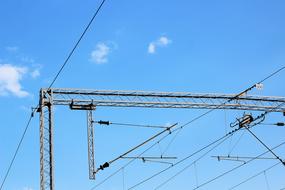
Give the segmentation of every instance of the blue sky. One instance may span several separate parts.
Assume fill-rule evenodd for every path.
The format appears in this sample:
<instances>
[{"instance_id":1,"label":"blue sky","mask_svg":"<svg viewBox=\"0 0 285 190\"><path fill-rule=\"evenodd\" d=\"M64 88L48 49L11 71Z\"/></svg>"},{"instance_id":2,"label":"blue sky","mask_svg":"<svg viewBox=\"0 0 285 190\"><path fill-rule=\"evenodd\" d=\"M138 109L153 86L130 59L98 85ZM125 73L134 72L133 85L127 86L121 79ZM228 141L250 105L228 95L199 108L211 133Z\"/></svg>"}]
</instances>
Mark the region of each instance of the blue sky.
<instances>
[{"instance_id":1,"label":"blue sky","mask_svg":"<svg viewBox=\"0 0 285 190\"><path fill-rule=\"evenodd\" d=\"M68 64L53 87L72 88L165 91L179 91L203 93L238 93L284 65L285 55L285 14L284 10L285 2L281 0L268 1L264 0L214 1L207 0L193 1L180 0L176 1L111 1L107 0L105 5ZM67 1L4 0L0 1L0 100L1 110L0 141L0 180L3 178L30 113L30 108L37 105L39 88L48 86L100 2L88 0L83 2L78 0ZM96 182L88 180L86 121L84 112L75 112L63 107L57 107L55 111L55 181L57 189L89 189L125 163L121 161L98 175ZM229 123L244 112L219 110L198 121L181 132L169 151L169 155L181 158L223 135L229 128ZM32 190L39 189L39 122L37 114L33 120L4 188L8 190ZM120 122L163 125L177 122L183 124L206 110L161 110L113 108L97 108L94 118ZM96 163L100 164L117 156L121 153L157 132L157 130L110 128L96 127L95 147L96 151ZM222 146L207 157L197 163L198 182L202 183L236 165L236 163L218 162L209 156L217 154L226 154L232 145L226 141ZM273 161L257 161L229 175L200 189L227 189L247 177L272 165ZM167 166L163 165L137 162L124 170L126 188ZM285 96L284 81L284 71L264 83L264 90L252 90L250 94L273 96ZM272 147L284 141L284 128L261 126L254 131ZM245 134L235 150L235 155L256 155L266 150L249 135ZM193 167L189 169L162 189L192 189L196 184ZM284 179L285 175L284 167L279 166L267 173L270 189L280 189L285 187ZM180 166L137 188L138 189L152 189L184 166ZM97 189L118 190L123 189L121 172ZM245 184L239 189L267 189L264 174ZM285 121L281 114L275 113L267 117L268 122ZM148 154L155 155L159 154L159 149L155 148ZM276 150L281 156L285 157L283 148ZM233 143L238 139L238 135L233 137Z\"/></svg>"}]
</instances>

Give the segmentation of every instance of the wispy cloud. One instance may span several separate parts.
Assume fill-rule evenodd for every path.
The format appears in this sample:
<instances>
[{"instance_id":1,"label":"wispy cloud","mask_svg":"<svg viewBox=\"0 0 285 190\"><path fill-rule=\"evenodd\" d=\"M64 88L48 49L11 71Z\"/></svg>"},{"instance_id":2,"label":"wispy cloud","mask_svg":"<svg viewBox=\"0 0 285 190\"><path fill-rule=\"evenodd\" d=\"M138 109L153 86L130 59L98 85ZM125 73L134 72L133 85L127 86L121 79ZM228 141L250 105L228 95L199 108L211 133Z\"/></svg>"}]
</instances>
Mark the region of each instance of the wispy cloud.
<instances>
[{"instance_id":1,"label":"wispy cloud","mask_svg":"<svg viewBox=\"0 0 285 190\"><path fill-rule=\"evenodd\" d=\"M27 63L35 63L35 60L33 58L26 56L22 56L21 59L22 62Z\"/></svg>"},{"instance_id":2,"label":"wispy cloud","mask_svg":"<svg viewBox=\"0 0 285 190\"><path fill-rule=\"evenodd\" d=\"M23 190L33 190L33 188L28 187L24 187Z\"/></svg>"},{"instance_id":3,"label":"wispy cloud","mask_svg":"<svg viewBox=\"0 0 285 190\"><path fill-rule=\"evenodd\" d=\"M19 61L23 62L24 63L30 63L34 64L35 63L35 59L31 57L20 51L20 47L16 46L8 46L4 48L6 49L5 50L8 52L13 54L14 58L15 60L15 58Z\"/></svg>"},{"instance_id":4,"label":"wispy cloud","mask_svg":"<svg viewBox=\"0 0 285 190\"><path fill-rule=\"evenodd\" d=\"M168 38L166 36L162 36L160 37L156 40L152 42L149 43L148 48L148 52L149 54L153 54L157 52L156 51L157 47L166 47L171 43L173 42Z\"/></svg>"},{"instance_id":5,"label":"wispy cloud","mask_svg":"<svg viewBox=\"0 0 285 190\"><path fill-rule=\"evenodd\" d=\"M101 42L97 44L95 49L91 52L91 56L90 61L96 63L96 64L100 64L107 63L108 61L108 56L111 50L111 47L106 44L108 43L105 43Z\"/></svg>"},{"instance_id":6,"label":"wispy cloud","mask_svg":"<svg viewBox=\"0 0 285 190\"><path fill-rule=\"evenodd\" d=\"M19 49L19 47L15 46L7 46L5 49L9 52L17 52Z\"/></svg>"},{"instance_id":7,"label":"wispy cloud","mask_svg":"<svg viewBox=\"0 0 285 190\"><path fill-rule=\"evenodd\" d=\"M29 70L25 67L21 67L15 66L8 64L0 64L0 95L5 95L12 94L18 97L25 97L29 95L30 94L26 91L22 90L22 85L21 87L20 81L22 80L23 74L24 76L27 72Z\"/></svg>"},{"instance_id":8,"label":"wispy cloud","mask_svg":"<svg viewBox=\"0 0 285 190\"><path fill-rule=\"evenodd\" d=\"M38 69L36 69L31 72L30 73L31 77L34 79L40 76L40 70Z\"/></svg>"}]
</instances>

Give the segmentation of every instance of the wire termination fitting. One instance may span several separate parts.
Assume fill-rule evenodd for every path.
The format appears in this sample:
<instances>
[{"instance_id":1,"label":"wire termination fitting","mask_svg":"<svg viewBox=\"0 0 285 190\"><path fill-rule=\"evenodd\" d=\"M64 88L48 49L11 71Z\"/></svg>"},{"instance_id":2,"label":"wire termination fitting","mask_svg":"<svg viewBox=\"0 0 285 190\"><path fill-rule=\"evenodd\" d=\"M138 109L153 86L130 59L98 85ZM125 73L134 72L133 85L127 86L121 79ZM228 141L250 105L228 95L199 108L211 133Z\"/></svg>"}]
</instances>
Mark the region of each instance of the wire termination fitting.
<instances>
[{"instance_id":1,"label":"wire termination fitting","mask_svg":"<svg viewBox=\"0 0 285 190\"><path fill-rule=\"evenodd\" d=\"M98 124L103 125L110 125L110 122L108 121L103 121L101 120L97 122Z\"/></svg>"},{"instance_id":2,"label":"wire termination fitting","mask_svg":"<svg viewBox=\"0 0 285 190\"><path fill-rule=\"evenodd\" d=\"M279 122L274 125L281 126L285 126L285 124L281 122Z\"/></svg>"},{"instance_id":3,"label":"wire termination fitting","mask_svg":"<svg viewBox=\"0 0 285 190\"><path fill-rule=\"evenodd\" d=\"M100 169L103 170L108 167L109 167L109 163L107 162L106 162L102 165L100 165Z\"/></svg>"}]
</instances>

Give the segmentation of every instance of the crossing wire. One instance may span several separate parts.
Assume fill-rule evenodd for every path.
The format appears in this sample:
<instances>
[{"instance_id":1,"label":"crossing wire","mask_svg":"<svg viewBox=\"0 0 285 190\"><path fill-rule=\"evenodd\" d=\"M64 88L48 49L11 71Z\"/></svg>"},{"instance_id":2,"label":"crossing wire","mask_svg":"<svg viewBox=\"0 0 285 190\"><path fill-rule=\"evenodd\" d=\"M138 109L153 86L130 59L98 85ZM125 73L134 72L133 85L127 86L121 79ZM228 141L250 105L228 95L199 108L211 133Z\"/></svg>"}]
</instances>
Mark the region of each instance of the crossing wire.
<instances>
[{"instance_id":1,"label":"crossing wire","mask_svg":"<svg viewBox=\"0 0 285 190\"><path fill-rule=\"evenodd\" d=\"M248 88L231 98L221 104L217 106L212 109L209 110L198 116L187 122L186 123L175 130L173 131L176 131L178 129L182 129L186 126L187 126L192 123L200 119L214 111L218 109L222 106L236 99L250 91L254 88L255 88L257 84L260 84L264 82L272 77L278 73L285 69L285 66L282 67L278 69L274 72L269 75L258 82L254 84ZM167 150L174 141L178 136L179 134L182 130L179 130L175 135L168 145L167 144L167 149L164 151L168 151Z\"/></svg>"},{"instance_id":2,"label":"crossing wire","mask_svg":"<svg viewBox=\"0 0 285 190\"><path fill-rule=\"evenodd\" d=\"M197 187L191 190L195 190L200 188L208 184L213 182L214 181L215 181L220 178L234 171L251 162L266 154L270 152L268 149L266 152L264 152L253 158L248 161L244 162L244 163L237 166L217 176L203 183ZM270 149L272 150L276 149L284 145L285 143L285 142L283 142L278 145Z\"/></svg>"},{"instance_id":3,"label":"crossing wire","mask_svg":"<svg viewBox=\"0 0 285 190\"><path fill-rule=\"evenodd\" d=\"M228 155L232 155L231 154L238 144L244 135L245 133L245 131L243 131L243 132L239 137L238 139L232 147L228 153Z\"/></svg>"},{"instance_id":4,"label":"crossing wire","mask_svg":"<svg viewBox=\"0 0 285 190\"><path fill-rule=\"evenodd\" d=\"M173 142L178 135L177 133L180 133L183 128L196 121L197 120L201 119L201 118L217 109L218 109L222 106L231 101L237 99L241 96L252 90L252 89L256 87L256 85L264 82L280 72L285 69L285 66L283 66L277 70L261 80L248 88L244 90L230 99L213 108L194 118L178 128L174 129L172 132L172 133L178 131L175 135L174 139L171 140L171 144ZM127 164L117 170L104 179L96 185L91 188L90 190L93 190L105 183L108 180L119 172L122 168L127 166L133 162L136 158L130 160ZM139 154L138 157L142 155L153 147L153 146L157 144L155 143L146 150ZM170 168L167 169L162 171L150 177L150 179L169 169ZM163 138L169 135L169 134L165 136L160 140L156 142L160 142L166 138ZM145 180L143 181L148 181L149 179ZM172 166L171 166L169 167L174 167Z\"/></svg>"},{"instance_id":5,"label":"crossing wire","mask_svg":"<svg viewBox=\"0 0 285 190\"><path fill-rule=\"evenodd\" d=\"M280 162L277 162L277 163L269 167L264 170L253 175L237 184L229 188L228 190L230 190L234 189L243 184L249 181L265 172L266 172L279 165L280 165Z\"/></svg>"},{"instance_id":6,"label":"crossing wire","mask_svg":"<svg viewBox=\"0 0 285 190\"><path fill-rule=\"evenodd\" d=\"M88 23L84 30L75 44L65 60L61 67L55 76L48 89L50 89L53 85L65 67L78 46L87 32L94 20L97 16L100 11L106 0L102 0L100 5L99 6L96 10L90 21Z\"/></svg>"},{"instance_id":7,"label":"crossing wire","mask_svg":"<svg viewBox=\"0 0 285 190\"><path fill-rule=\"evenodd\" d=\"M124 169L132 163L138 158L151 149L156 145L158 144L165 139L170 135L174 133L168 133L162 137L146 149L135 157L128 162L124 165L112 173L104 179L90 189L91 190L93 190L97 188L103 184L123 169Z\"/></svg>"},{"instance_id":8,"label":"crossing wire","mask_svg":"<svg viewBox=\"0 0 285 190\"><path fill-rule=\"evenodd\" d=\"M29 126L33 117L33 114L31 114L29 118L23 133L18 144L15 152L12 159L6 172L2 182L1 185L0 190L2 189L8 176L11 169L16 158L18 152L23 141Z\"/></svg>"},{"instance_id":9,"label":"crossing wire","mask_svg":"<svg viewBox=\"0 0 285 190\"><path fill-rule=\"evenodd\" d=\"M198 178L197 169L196 162L194 162L194 169L195 177L196 185L197 187L199 183L198 182Z\"/></svg>"},{"instance_id":10,"label":"crossing wire","mask_svg":"<svg viewBox=\"0 0 285 190\"><path fill-rule=\"evenodd\" d=\"M65 67L77 48L80 43L88 30L104 4L106 0L102 0L101 4L99 6L96 10L90 21L89 21L87 25L84 29L82 33L70 52L64 62L55 76L52 81L48 88L49 89L52 87ZM17 156L18 152L20 148L30 125L32 119L37 109L38 107L39 109L39 103L36 107L36 109L33 109L25 127L24 130L23 134L21 136L20 140L14 153L8 168L6 172L0 187L0 190L2 190L3 187L9 174L12 167Z\"/></svg>"},{"instance_id":11,"label":"crossing wire","mask_svg":"<svg viewBox=\"0 0 285 190\"><path fill-rule=\"evenodd\" d=\"M263 141L259 138L249 129L247 128L249 127L245 127L247 131L259 141L267 150L273 154L276 158L277 159L283 164L284 167L285 165L285 161L284 161L271 150Z\"/></svg>"},{"instance_id":12,"label":"crossing wire","mask_svg":"<svg viewBox=\"0 0 285 190\"><path fill-rule=\"evenodd\" d=\"M125 190L125 171L123 167L122 172L122 176L123 184L122 182L123 188L123 190Z\"/></svg>"},{"instance_id":13,"label":"crossing wire","mask_svg":"<svg viewBox=\"0 0 285 190\"><path fill-rule=\"evenodd\" d=\"M196 179L196 184L198 188L198 183L196 171L196 162L197 162L203 158L209 153L215 149L228 139L229 137L233 135L233 133L231 133L230 136L228 136L225 138L220 142L207 151L195 160L190 164L185 167L170 178L169 179L162 183L153 190L156 190L160 188L169 182L177 176L179 175L194 164L195 169L194 173L195 171ZM181 163L183 162L179 162L177 163ZM133 188L128 188L131 189ZM236 132L235 130L234 132ZM135 187L134 185L133 187Z\"/></svg>"},{"instance_id":14,"label":"crossing wire","mask_svg":"<svg viewBox=\"0 0 285 190\"><path fill-rule=\"evenodd\" d=\"M148 181L153 178L170 169L171 167L169 167L167 168L162 170L149 177L134 185L128 190L133 189L138 186ZM231 134L237 130L243 129L241 127L239 128L234 130L226 134L226 135L215 141L213 143L214 144L219 141L228 136L228 135L232 136ZM173 167L185 161L194 155L189 155L191 156L188 156L176 163L172 166ZM282 103L277 106L269 111L266 112L261 115L264 116L270 113L275 110L274 109L279 107L283 105L284 103ZM171 180L177 176L189 167L185 167L182 171L165 181L164 183L166 183ZM250 128L254 126L260 124L258 123L254 123ZM253 120L253 122L261 117L259 116ZM205 147L213 145L212 144L212 143L210 144ZM197 151L198 153L202 150L201 149ZM194 154L196 154L195 152ZM192 165L191 163L190 165Z\"/></svg>"},{"instance_id":15,"label":"crossing wire","mask_svg":"<svg viewBox=\"0 0 285 190\"><path fill-rule=\"evenodd\" d=\"M83 32L74 46L61 67L55 76L53 80L48 88L49 89L51 88L65 67L72 56L74 52L83 38L93 22L96 17L101 9L106 0L103 0L93 16L90 21L85 28ZM4 179L1 184L0 190L2 190L3 186L10 171L18 152L25 137L25 135L27 131L36 109L34 109L31 114L31 115L28 120L27 124L22 135L17 147L12 159L10 163L7 171L5 175ZM270 78L276 74L280 72L284 69L285 69L285 65L265 78L258 83L261 83ZM205 115L206 115L216 109L218 109L218 107L211 110L192 120L187 123L183 126L181 126L181 129L185 126L193 122L194 121L199 119ZM253 86L241 93L236 96L238 97L244 93L245 93L255 87L256 84L253 85ZM39 106L38 104L37 109Z\"/></svg>"},{"instance_id":16,"label":"crossing wire","mask_svg":"<svg viewBox=\"0 0 285 190\"><path fill-rule=\"evenodd\" d=\"M171 128L173 128L179 123L176 123L174 124L160 132L152 136L143 142L137 145L129 150L125 152L119 156L107 162L106 162L102 165L100 165L100 167L96 169L95 173L96 173L101 170L105 170L103 169L110 166L108 165L110 165L118 160L123 158L125 156L137 149L148 143L165 133L168 132L170 133ZM135 156L134 158L136 158Z\"/></svg>"},{"instance_id":17,"label":"crossing wire","mask_svg":"<svg viewBox=\"0 0 285 190\"><path fill-rule=\"evenodd\" d=\"M267 189L268 190L270 190L270 188L267 176L266 172L264 170L264 176L266 181Z\"/></svg>"},{"instance_id":18,"label":"crossing wire","mask_svg":"<svg viewBox=\"0 0 285 190\"><path fill-rule=\"evenodd\" d=\"M172 165L156 173L149 177L134 185L127 189L129 190L133 189L144 183L157 176L174 167L182 163L192 157L203 151L217 143L219 144L224 141L231 136L240 129L236 129L219 138L205 146L201 148L193 153L189 155ZM218 143L219 141L220 143Z\"/></svg>"}]
</instances>

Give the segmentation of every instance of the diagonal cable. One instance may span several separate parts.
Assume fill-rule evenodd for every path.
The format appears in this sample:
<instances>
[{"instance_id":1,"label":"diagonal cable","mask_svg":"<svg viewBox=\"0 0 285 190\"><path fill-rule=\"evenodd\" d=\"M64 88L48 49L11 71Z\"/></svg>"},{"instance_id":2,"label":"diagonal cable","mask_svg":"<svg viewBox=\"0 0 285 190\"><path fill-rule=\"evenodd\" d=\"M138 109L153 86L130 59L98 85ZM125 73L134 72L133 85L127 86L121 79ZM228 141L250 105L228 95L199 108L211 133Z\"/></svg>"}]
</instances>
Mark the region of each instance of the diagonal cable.
<instances>
[{"instance_id":1,"label":"diagonal cable","mask_svg":"<svg viewBox=\"0 0 285 190\"><path fill-rule=\"evenodd\" d=\"M217 176L203 183L197 187L191 190L195 190L200 188L208 184L213 182L214 181L215 181L220 178L236 170L253 161L266 154L270 152L268 149L267 151L262 153L255 157L245 162L244 163L237 166ZM285 143L285 142L283 142L278 145L270 149L272 150L276 149L284 145Z\"/></svg>"},{"instance_id":2,"label":"diagonal cable","mask_svg":"<svg viewBox=\"0 0 285 190\"><path fill-rule=\"evenodd\" d=\"M79 44L82 40L88 30L101 9L106 0L103 0L99 6L96 10L93 16L85 28L77 41L70 52L62 65L52 81L48 89L50 89L53 85L63 70L74 53ZM30 125L32 119L39 105L37 105L36 109L33 109L31 114L26 125L23 133L17 146L15 153L14 153L8 168L1 184L0 190L2 190L3 187L9 174L12 167L17 156L19 150L25 137L27 131Z\"/></svg>"},{"instance_id":3,"label":"diagonal cable","mask_svg":"<svg viewBox=\"0 0 285 190\"><path fill-rule=\"evenodd\" d=\"M273 168L281 164L279 163L281 162L279 162L275 164L262 171L255 174L246 179L235 185L229 188L228 190L230 190L234 189L243 184L249 181L265 172L272 169Z\"/></svg>"},{"instance_id":4,"label":"diagonal cable","mask_svg":"<svg viewBox=\"0 0 285 190\"><path fill-rule=\"evenodd\" d=\"M271 154L273 154L276 158L277 159L283 164L284 167L285 165L285 161L284 161L278 156L272 151L274 150L272 150L259 138L246 126L245 125L246 130L255 138L268 150Z\"/></svg>"}]
</instances>

